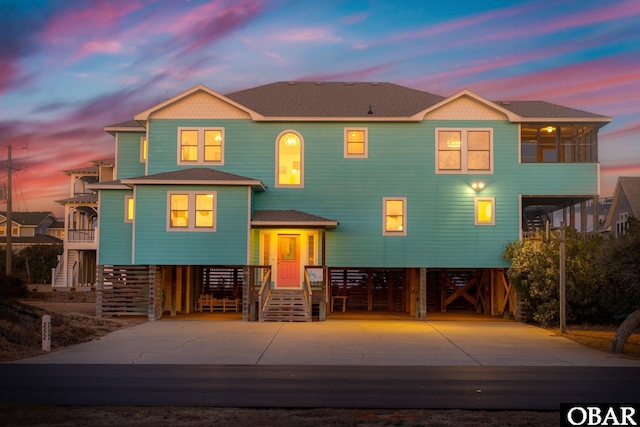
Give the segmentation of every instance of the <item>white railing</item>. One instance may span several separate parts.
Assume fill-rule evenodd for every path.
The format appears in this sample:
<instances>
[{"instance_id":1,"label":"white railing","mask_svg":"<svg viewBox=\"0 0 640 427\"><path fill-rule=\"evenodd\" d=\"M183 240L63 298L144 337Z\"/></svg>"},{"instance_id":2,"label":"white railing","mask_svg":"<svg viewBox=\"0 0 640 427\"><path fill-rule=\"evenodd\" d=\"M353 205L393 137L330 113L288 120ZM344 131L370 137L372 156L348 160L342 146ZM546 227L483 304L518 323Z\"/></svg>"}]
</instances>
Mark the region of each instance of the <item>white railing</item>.
<instances>
[{"instance_id":1,"label":"white railing","mask_svg":"<svg viewBox=\"0 0 640 427\"><path fill-rule=\"evenodd\" d=\"M51 269L52 273L52 277L51 284L53 286L55 286L57 278L60 273L62 263L61 262L61 255L57 255L57 262L56 267Z\"/></svg>"},{"instance_id":2,"label":"white railing","mask_svg":"<svg viewBox=\"0 0 640 427\"><path fill-rule=\"evenodd\" d=\"M68 229L67 241L70 242L76 243L81 242L95 242L95 229Z\"/></svg>"}]
</instances>

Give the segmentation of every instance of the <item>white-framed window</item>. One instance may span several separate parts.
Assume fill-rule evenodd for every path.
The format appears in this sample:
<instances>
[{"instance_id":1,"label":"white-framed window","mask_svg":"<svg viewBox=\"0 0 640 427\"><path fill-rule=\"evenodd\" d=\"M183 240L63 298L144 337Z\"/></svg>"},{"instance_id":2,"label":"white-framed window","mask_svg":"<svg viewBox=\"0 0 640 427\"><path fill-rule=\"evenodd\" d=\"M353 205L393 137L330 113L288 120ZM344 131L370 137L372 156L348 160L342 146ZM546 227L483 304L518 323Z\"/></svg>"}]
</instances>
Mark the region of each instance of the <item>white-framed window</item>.
<instances>
[{"instance_id":1,"label":"white-framed window","mask_svg":"<svg viewBox=\"0 0 640 427\"><path fill-rule=\"evenodd\" d=\"M495 225L495 198L487 197L479 197L474 199L474 213L475 225L481 226L486 225Z\"/></svg>"},{"instance_id":2,"label":"white-framed window","mask_svg":"<svg viewBox=\"0 0 640 427\"><path fill-rule=\"evenodd\" d=\"M302 137L299 133L292 130L288 130L281 133L276 140L276 187L295 187L300 188L304 187L304 141Z\"/></svg>"},{"instance_id":3,"label":"white-framed window","mask_svg":"<svg viewBox=\"0 0 640 427\"><path fill-rule=\"evenodd\" d=\"M435 132L436 142L436 173L443 174L461 174L465 173L484 174L493 173L493 130L490 128L437 128Z\"/></svg>"},{"instance_id":4,"label":"white-framed window","mask_svg":"<svg viewBox=\"0 0 640 427\"><path fill-rule=\"evenodd\" d=\"M215 191L211 192L187 191L189 192L171 192L167 193L167 231L200 231L211 232L216 231L217 194Z\"/></svg>"},{"instance_id":5,"label":"white-framed window","mask_svg":"<svg viewBox=\"0 0 640 427\"><path fill-rule=\"evenodd\" d=\"M625 235L627 231L626 231L629 227L628 219L629 217L628 212L623 212L625 213L620 213L619 216L618 220L616 223L616 237L619 236Z\"/></svg>"},{"instance_id":6,"label":"white-framed window","mask_svg":"<svg viewBox=\"0 0 640 427\"><path fill-rule=\"evenodd\" d=\"M148 147L147 138L145 137L141 137L140 140L140 162L144 164L147 160L148 152Z\"/></svg>"},{"instance_id":7,"label":"white-framed window","mask_svg":"<svg viewBox=\"0 0 640 427\"><path fill-rule=\"evenodd\" d=\"M407 201L406 197L383 197L383 216L382 220L383 236L406 236L407 232Z\"/></svg>"},{"instance_id":8,"label":"white-framed window","mask_svg":"<svg viewBox=\"0 0 640 427\"><path fill-rule=\"evenodd\" d=\"M344 128L344 158L368 158L368 128Z\"/></svg>"},{"instance_id":9,"label":"white-framed window","mask_svg":"<svg viewBox=\"0 0 640 427\"><path fill-rule=\"evenodd\" d=\"M133 196L125 196L125 203L124 220L127 224L133 222L134 218L135 207L134 200Z\"/></svg>"},{"instance_id":10,"label":"white-framed window","mask_svg":"<svg viewBox=\"0 0 640 427\"><path fill-rule=\"evenodd\" d=\"M180 127L178 130L178 165L184 165L203 164L220 165L224 165L224 128L216 128Z\"/></svg>"}]
</instances>

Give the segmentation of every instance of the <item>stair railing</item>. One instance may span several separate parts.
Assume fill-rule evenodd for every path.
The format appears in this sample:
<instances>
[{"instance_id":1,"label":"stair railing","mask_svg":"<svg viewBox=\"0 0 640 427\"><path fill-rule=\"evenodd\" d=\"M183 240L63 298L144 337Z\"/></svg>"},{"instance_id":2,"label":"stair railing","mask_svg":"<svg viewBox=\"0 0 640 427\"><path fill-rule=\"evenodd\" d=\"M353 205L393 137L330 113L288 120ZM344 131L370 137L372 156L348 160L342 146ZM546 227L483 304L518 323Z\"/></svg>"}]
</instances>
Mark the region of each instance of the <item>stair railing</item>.
<instances>
[{"instance_id":1,"label":"stair railing","mask_svg":"<svg viewBox=\"0 0 640 427\"><path fill-rule=\"evenodd\" d=\"M57 262L56 267L51 269L52 271L52 277L51 286L55 286L57 278L60 273L61 265L61 255L57 255Z\"/></svg>"},{"instance_id":2,"label":"stair railing","mask_svg":"<svg viewBox=\"0 0 640 427\"><path fill-rule=\"evenodd\" d=\"M262 321L262 314L264 313L271 291L270 286L271 268L266 273L263 279L260 289L258 293L258 299L259 303L258 307L260 308L259 313L259 320Z\"/></svg>"}]
</instances>

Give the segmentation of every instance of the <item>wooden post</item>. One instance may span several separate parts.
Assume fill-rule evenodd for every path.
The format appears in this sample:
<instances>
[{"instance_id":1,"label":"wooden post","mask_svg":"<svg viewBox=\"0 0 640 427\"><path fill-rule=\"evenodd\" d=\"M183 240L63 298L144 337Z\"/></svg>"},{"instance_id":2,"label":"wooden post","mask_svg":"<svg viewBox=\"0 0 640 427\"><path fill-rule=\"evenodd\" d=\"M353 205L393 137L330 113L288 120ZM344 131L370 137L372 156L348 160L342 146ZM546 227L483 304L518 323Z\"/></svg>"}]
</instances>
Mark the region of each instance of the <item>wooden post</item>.
<instances>
[{"instance_id":1,"label":"wooden post","mask_svg":"<svg viewBox=\"0 0 640 427\"><path fill-rule=\"evenodd\" d=\"M47 352L51 351L51 319L50 315L44 315L42 318L42 350L47 351Z\"/></svg>"},{"instance_id":2,"label":"wooden post","mask_svg":"<svg viewBox=\"0 0 640 427\"><path fill-rule=\"evenodd\" d=\"M421 320L426 320L427 306L427 268L420 268L419 285L418 293L419 307L418 314Z\"/></svg>"}]
</instances>

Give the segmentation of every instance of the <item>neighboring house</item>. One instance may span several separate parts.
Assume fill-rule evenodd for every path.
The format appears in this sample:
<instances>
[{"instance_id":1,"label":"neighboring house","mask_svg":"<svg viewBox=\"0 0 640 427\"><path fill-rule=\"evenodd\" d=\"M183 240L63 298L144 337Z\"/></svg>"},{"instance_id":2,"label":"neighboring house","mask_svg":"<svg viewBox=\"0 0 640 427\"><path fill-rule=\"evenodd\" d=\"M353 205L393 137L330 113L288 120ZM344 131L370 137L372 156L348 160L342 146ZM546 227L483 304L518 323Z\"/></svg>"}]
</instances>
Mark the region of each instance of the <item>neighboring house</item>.
<instances>
[{"instance_id":1,"label":"neighboring house","mask_svg":"<svg viewBox=\"0 0 640 427\"><path fill-rule=\"evenodd\" d=\"M52 212L11 212L12 226L8 227L7 222L6 212L0 212L0 247L6 248L7 233L10 228L12 232L11 246L13 252L17 252L29 246L42 245L52 245L61 244L62 240L50 235L48 231L51 226L56 223L56 218Z\"/></svg>"},{"instance_id":2,"label":"neighboring house","mask_svg":"<svg viewBox=\"0 0 640 427\"><path fill-rule=\"evenodd\" d=\"M52 275L52 287L90 286L95 284L96 274L96 253L98 246L97 226L98 222L98 196L96 192L88 189L88 185L98 183L103 180L108 181L113 179L114 158L91 161L90 166L64 171L70 178L70 198L55 201L65 207L62 233L64 241L64 249L58 264Z\"/></svg>"},{"instance_id":3,"label":"neighboring house","mask_svg":"<svg viewBox=\"0 0 640 427\"><path fill-rule=\"evenodd\" d=\"M629 218L633 217L640 220L640 177L619 177L614 192L612 203L605 224L605 230L609 231L616 237L624 234L629 225Z\"/></svg>"},{"instance_id":4,"label":"neighboring house","mask_svg":"<svg viewBox=\"0 0 640 427\"><path fill-rule=\"evenodd\" d=\"M506 244L542 227L553 212L586 212L587 202L599 207L598 131L611 118L539 101L490 101L467 90L445 97L387 83L333 83L279 82L222 96L201 84L134 116L134 120L105 127L115 137L116 155L113 181L92 185L99 193L100 234L98 256L99 311L118 314L116 293L137 289L136 307L145 306L151 320L156 309L182 313L226 307L211 301L241 301L244 320L295 318L298 309L308 321L310 309L322 320L335 296L346 299L346 310L393 311L424 318L428 311L466 310L494 315L517 311L515 292L503 274L508 265L502 255Z\"/></svg>"}]
</instances>

